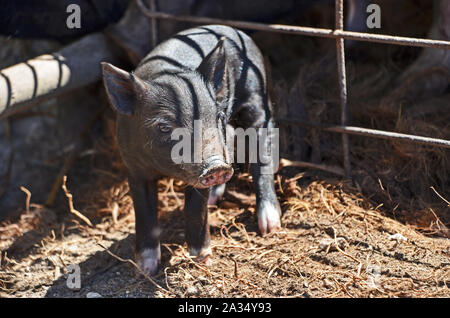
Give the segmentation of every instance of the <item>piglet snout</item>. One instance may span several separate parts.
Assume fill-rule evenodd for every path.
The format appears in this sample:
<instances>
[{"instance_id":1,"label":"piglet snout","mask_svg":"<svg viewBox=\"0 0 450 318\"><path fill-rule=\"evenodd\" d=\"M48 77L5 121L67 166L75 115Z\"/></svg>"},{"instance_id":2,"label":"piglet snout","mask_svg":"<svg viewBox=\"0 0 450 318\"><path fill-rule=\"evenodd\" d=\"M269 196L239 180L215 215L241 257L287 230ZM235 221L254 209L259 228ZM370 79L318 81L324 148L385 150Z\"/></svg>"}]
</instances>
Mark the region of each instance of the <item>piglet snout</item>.
<instances>
[{"instance_id":1,"label":"piglet snout","mask_svg":"<svg viewBox=\"0 0 450 318\"><path fill-rule=\"evenodd\" d=\"M234 171L232 167L224 162L221 158L215 156L205 161L204 168L199 180L202 186L209 187L225 183L232 177Z\"/></svg>"}]
</instances>

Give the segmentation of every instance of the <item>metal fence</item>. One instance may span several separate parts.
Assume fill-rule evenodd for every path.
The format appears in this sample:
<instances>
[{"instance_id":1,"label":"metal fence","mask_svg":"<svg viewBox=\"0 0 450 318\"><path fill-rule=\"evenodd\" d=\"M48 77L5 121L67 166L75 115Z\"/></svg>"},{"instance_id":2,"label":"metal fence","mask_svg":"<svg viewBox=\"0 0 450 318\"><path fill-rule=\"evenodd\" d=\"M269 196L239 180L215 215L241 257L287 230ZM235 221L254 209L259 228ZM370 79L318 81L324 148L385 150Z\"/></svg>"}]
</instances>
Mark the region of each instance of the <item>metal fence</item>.
<instances>
[{"instance_id":1,"label":"metal fence","mask_svg":"<svg viewBox=\"0 0 450 318\"><path fill-rule=\"evenodd\" d=\"M398 45L418 47L429 47L450 50L450 41L433 40L420 38L401 37L395 36L346 31L344 29L344 15L343 0L335 0L335 29L328 29L296 26L275 24L269 24L241 21L218 19L214 18L171 14L156 11L155 0L149 0L149 4L150 10L143 4L142 0L136 0L141 11L147 16L152 19L153 31L152 38L153 44L156 44L156 19L166 19L178 21L205 24L221 24L243 29L320 37L336 39L338 73L338 77L340 90L341 112L341 125L328 125L309 123L296 120L291 120L283 119L287 124L302 125L308 126L328 131L342 134L342 139L344 170L346 178L351 179L351 173L350 150L349 146L348 134L393 140L400 140L432 146L442 147L450 149L450 140L446 140L420 136L364 128L360 127L348 126L347 95L346 67L345 62L345 47L344 40L351 40L373 42Z\"/></svg>"}]
</instances>

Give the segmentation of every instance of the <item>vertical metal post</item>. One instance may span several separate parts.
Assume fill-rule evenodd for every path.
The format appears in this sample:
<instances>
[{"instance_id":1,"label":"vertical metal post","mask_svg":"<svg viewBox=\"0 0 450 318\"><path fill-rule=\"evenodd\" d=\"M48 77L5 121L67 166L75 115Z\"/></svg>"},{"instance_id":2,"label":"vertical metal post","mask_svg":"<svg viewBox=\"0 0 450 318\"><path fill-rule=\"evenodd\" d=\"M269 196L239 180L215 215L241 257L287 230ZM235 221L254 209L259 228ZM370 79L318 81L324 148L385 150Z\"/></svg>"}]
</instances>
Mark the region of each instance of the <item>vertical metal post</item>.
<instances>
[{"instance_id":1,"label":"vertical metal post","mask_svg":"<svg viewBox=\"0 0 450 318\"><path fill-rule=\"evenodd\" d=\"M156 47L157 43L158 45L157 19L155 18L151 18L151 22L152 32L151 37L152 35L152 48ZM156 0L149 0L149 8L151 12L156 12L157 10L156 4Z\"/></svg>"},{"instance_id":2,"label":"vertical metal post","mask_svg":"<svg viewBox=\"0 0 450 318\"><path fill-rule=\"evenodd\" d=\"M348 123L347 108L347 92L346 73L345 54L344 39L341 37L336 40L337 53L338 73L338 80L340 89L341 111L341 125L345 127ZM351 167L350 158L349 141L348 134L343 133L342 136L342 143L343 153L344 167L345 175L347 179L351 179ZM342 31L344 27L344 15L343 0L336 0L335 3L336 23L335 30Z\"/></svg>"}]
</instances>

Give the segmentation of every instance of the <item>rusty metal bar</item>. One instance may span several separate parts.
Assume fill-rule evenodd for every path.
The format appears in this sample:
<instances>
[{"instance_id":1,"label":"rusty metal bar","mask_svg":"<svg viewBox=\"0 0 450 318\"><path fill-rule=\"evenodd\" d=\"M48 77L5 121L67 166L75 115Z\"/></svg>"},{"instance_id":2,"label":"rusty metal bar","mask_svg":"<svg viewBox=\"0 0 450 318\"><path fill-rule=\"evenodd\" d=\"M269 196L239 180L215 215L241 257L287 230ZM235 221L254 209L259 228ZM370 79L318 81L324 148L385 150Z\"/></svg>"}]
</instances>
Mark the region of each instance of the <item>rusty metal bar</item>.
<instances>
[{"instance_id":1,"label":"rusty metal bar","mask_svg":"<svg viewBox=\"0 0 450 318\"><path fill-rule=\"evenodd\" d=\"M155 18L151 18L151 25L152 31L151 29L152 35L152 48L156 47L158 43L158 34L157 19ZM150 11L155 12L157 9L156 4L156 0L149 0L149 7Z\"/></svg>"},{"instance_id":2,"label":"rusty metal bar","mask_svg":"<svg viewBox=\"0 0 450 318\"><path fill-rule=\"evenodd\" d=\"M343 38L337 38L336 41L337 58L338 70L338 81L340 90L341 112L341 126L347 126L348 121L347 98L346 64L345 63L345 47ZM351 179L351 167L350 156L349 139L347 134L343 132L342 137L343 160L344 166L345 176L347 179ZM335 3L335 24L336 30L342 31L344 27L344 15L343 0L336 0Z\"/></svg>"},{"instance_id":3,"label":"rusty metal bar","mask_svg":"<svg viewBox=\"0 0 450 318\"><path fill-rule=\"evenodd\" d=\"M428 47L444 49L450 49L450 41L434 40L419 38L404 37L376 34L319 28L297 26L276 24L269 24L231 20L195 16L181 15L177 15L160 12L152 12L143 5L142 0L136 0L143 14L151 18L163 19L204 24L220 24L227 25L239 28L278 33L303 35L336 39L341 38L351 40L382 43L407 46L424 47Z\"/></svg>"},{"instance_id":4,"label":"rusty metal bar","mask_svg":"<svg viewBox=\"0 0 450 318\"><path fill-rule=\"evenodd\" d=\"M389 140L398 140L421 144L431 146L441 147L450 149L450 140L439 139L414 135L398 133L372 129L350 126L345 126L321 124L306 122L300 120L284 118L278 118L275 120L279 123L283 123L291 125L297 125L315 128L330 132L364 136Z\"/></svg>"},{"instance_id":5,"label":"rusty metal bar","mask_svg":"<svg viewBox=\"0 0 450 318\"><path fill-rule=\"evenodd\" d=\"M335 174L341 176L345 176L344 170L340 167L332 166L321 164L317 164L308 162L300 161L293 161L283 158L280 159L279 170L280 170L285 167L298 167L310 169L320 170Z\"/></svg>"}]
</instances>

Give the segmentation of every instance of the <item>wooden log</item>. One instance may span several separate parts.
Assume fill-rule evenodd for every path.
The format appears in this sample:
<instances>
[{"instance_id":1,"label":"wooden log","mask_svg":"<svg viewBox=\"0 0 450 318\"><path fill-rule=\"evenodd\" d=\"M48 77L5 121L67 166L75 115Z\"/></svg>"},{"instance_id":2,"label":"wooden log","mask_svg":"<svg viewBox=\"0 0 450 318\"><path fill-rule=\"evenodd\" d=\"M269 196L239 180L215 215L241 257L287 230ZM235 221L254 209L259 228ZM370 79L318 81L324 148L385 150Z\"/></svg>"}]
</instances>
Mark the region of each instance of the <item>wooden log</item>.
<instances>
[{"instance_id":1,"label":"wooden log","mask_svg":"<svg viewBox=\"0 0 450 318\"><path fill-rule=\"evenodd\" d=\"M8 117L44 100L66 91L90 84L100 79L100 61L108 61L115 63L119 61L120 55L109 42L106 36L102 34L91 34L55 53L42 55L29 60L4 69L0 73L0 119Z\"/></svg>"},{"instance_id":2,"label":"wooden log","mask_svg":"<svg viewBox=\"0 0 450 318\"><path fill-rule=\"evenodd\" d=\"M140 13L133 0L124 17L117 25L113 26L103 33L95 33L86 36L55 53L42 55L24 62L9 67L0 71L0 120L25 110L45 100L66 92L101 80L101 71L100 62L104 61L109 63L118 64L131 57L141 57L147 52L143 52L151 45L151 36L143 36L150 28L150 20ZM136 62L135 58L131 59Z\"/></svg>"}]
</instances>

